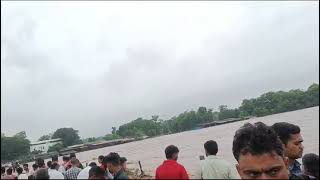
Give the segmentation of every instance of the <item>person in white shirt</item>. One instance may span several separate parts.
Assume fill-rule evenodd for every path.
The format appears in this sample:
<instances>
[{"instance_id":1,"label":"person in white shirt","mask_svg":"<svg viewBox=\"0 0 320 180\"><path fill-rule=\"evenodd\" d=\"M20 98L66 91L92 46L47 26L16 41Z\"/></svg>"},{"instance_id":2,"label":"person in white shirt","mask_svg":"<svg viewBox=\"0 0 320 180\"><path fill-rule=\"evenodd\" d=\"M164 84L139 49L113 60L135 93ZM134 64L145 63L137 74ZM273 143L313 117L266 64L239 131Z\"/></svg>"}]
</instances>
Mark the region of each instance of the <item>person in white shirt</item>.
<instances>
[{"instance_id":1,"label":"person in white shirt","mask_svg":"<svg viewBox=\"0 0 320 180\"><path fill-rule=\"evenodd\" d=\"M78 174L77 179L89 179L89 173L90 169L94 166L98 166L97 165L95 162L92 162Z\"/></svg>"},{"instance_id":2,"label":"person in white shirt","mask_svg":"<svg viewBox=\"0 0 320 180\"><path fill-rule=\"evenodd\" d=\"M65 167L67 163L70 159L68 156L63 156L63 162L60 166L58 170L60 172L64 175L65 175L66 171L66 167Z\"/></svg>"},{"instance_id":3,"label":"person in white shirt","mask_svg":"<svg viewBox=\"0 0 320 180\"><path fill-rule=\"evenodd\" d=\"M55 162L51 164L50 170L48 170L49 178L50 179L64 179L64 175L60 172L58 170L59 166L58 163Z\"/></svg>"},{"instance_id":4,"label":"person in white shirt","mask_svg":"<svg viewBox=\"0 0 320 180\"><path fill-rule=\"evenodd\" d=\"M216 141L210 140L204 144L204 147L207 158L203 160L201 160L200 165L200 172L197 173L198 178L205 179L240 179L240 177L238 174L235 166L233 166L224 160L216 156L218 151L218 145Z\"/></svg>"},{"instance_id":5,"label":"person in white shirt","mask_svg":"<svg viewBox=\"0 0 320 180\"><path fill-rule=\"evenodd\" d=\"M19 167L18 167L16 171L17 171L18 175L18 179L28 179L28 175L24 173L23 172L23 168Z\"/></svg>"}]
</instances>

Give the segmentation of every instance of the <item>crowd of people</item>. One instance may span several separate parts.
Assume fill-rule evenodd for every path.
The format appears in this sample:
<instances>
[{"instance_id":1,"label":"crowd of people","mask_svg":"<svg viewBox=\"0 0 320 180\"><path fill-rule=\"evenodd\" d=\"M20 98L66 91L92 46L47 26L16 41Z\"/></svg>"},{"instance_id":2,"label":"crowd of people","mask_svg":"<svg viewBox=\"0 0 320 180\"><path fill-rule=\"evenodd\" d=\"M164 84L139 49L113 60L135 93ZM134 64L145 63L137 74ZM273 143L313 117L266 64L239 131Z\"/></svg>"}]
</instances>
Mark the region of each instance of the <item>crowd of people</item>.
<instances>
[{"instance_id":1,"label":"crowd of people","mask_svg":"<svg viewBox=\"0 0 320 180\"><path fill-rule=\"evenodd\" d=\"M216 141L210 140L204 143L204 149L206 157L200 157L200 166L195 175L197 179L319 179L319 156L315 154L311 153L303 155L303 139L299 127L293 124L281 122L269 126L261 122L253 123L246 123L235 132L232 148L233 155L237 162L235 166L218 157L218 145ZM63 163L59 164L57 156L52 157L52 161L48 161L46 165L43 159L38 158L32 166L33 171L29 171L28 164L23 164L23 167L7 168L1 167L1 179L115 179L128 179L126 164L127 159L121 156L117 153L112 152L105 156L102 155L98 157L99 166L94 162L89 163L87 167L83 167L82 163L77 159L75 154L71 154L63 157ZM178 161L179 149L175 145L171 145L165 148L165 155L166 159L156 170L155 179L190 179L187 170ZM302 158L302 165L297 159ZM13 175L13 171L17 171L17 175Z\"/></svg>"},{"instance_id":2,"label":"crowd of people","mask_svg":"<svg viewBox=\"0 0 320 180\"><path fill-rule=\"evenodd\" d=\"M19 165L14 168L12 166L5 170L5 167L1 167L2 172L1 179L71 179L69 180L81 179L129 179L126 173L126 165L127 159L124 157L120 157L118 153L114 153L112 152L105 156L102 155L98 157L98 161L99 165L94 162L89 163L85 168L80 161L76 157L75 153L72 153L68 156L63 156L63 161L60 165L58 161L58 156L52 157L51 161L47 161L46 165L44 159L38 158L32 166L32 170L29 170L28 164L23 164L23 169ZM13 173L13 170L17 172L15 176Z\"/></svg>"}]
</instances>

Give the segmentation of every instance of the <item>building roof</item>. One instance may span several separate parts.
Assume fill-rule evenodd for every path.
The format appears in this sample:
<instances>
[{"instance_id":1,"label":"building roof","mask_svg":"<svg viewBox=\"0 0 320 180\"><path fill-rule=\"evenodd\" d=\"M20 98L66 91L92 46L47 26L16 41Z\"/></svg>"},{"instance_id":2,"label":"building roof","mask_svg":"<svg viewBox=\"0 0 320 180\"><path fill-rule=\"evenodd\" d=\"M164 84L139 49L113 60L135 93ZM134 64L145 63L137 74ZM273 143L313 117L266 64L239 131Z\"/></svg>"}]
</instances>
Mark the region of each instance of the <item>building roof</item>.
<instances>
[{"instance_id":1,"label":"building roof","mask_svg":"<svg viewBox=\"0 0 320 180\"><path fill-rule=\"evenodd\" d=\"M41 141L30 143L30 145L35 145L48 143L53 142L58 142L63 140L60 138L56 138L58 139L53 139Z\"/></svg>"}]
</instances>

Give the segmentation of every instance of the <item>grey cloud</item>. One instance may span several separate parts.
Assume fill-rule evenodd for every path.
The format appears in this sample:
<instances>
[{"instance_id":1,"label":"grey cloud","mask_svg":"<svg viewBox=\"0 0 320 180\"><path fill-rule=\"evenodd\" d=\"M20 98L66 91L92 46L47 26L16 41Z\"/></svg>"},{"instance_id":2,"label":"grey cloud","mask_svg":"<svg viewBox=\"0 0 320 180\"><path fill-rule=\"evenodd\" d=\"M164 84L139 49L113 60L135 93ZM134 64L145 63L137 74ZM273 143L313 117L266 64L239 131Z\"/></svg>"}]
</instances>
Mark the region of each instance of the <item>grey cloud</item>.
<instances>
[{"instance_id":1,"label":"grey cloud","mask_svg":"<svg viewBox=\"0 0 320 180\"><path fill-rule=\"evenodd\" d=\"M186 110L194 109L203 105L213 109L222 103L234 107L238 106L244 98L254 97L270 90L305 88L313 82L318 82L319 64L319 42L318 5L310 2L300 6L291 6L282 1L282 6L276 6L265 3L258 5L246 5L238 6L240 14L231 15L235 20L224 26L229 28L219 32L215 24L217 17L214 11L202 12L194 11L192 18L183 14L175 14L170 11L164 18L154 15L154 22L150 21L142 12L137 16L123 13L111 15L104 11L92 7L87 9L64 11L65 20L60 16L55 16L58 12L55 8L43 7L41 11L30 6L17 8L8 6L7 16L2 17L5 32L1 34L1 50L6 56L1 56L2 84L1 119L2 131L9 134L25 129L29 138L35 139L60 127L73 127L79 130L82 137L103 135L110 132L112 126L117 126L139 117L149 117L157 113L162 119L167 119ZM89 23L87 27L72 18L86 17L82 23ZM201 20L197 13L211 16L207 19ZM88 14L75 14L86 10L93 12ZM48 12L39 17L39 12ZM227 15L221 15L222 19ZM143 17L141 21L138 17Z\"/></svg>"}]
</instances>

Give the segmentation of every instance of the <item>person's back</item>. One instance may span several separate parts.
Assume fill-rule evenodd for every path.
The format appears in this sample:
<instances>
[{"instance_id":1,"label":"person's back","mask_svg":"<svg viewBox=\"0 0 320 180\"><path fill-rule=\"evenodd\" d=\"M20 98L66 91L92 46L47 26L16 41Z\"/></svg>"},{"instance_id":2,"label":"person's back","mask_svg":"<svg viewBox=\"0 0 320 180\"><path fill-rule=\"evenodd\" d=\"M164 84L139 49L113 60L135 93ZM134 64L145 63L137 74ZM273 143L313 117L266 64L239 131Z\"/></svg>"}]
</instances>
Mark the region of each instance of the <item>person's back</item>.
<instances>
[{"instance_id":1,"label":"person's back","mask_svg":"<svg viewBox=\"0 0 320 180\"><path fill-rule=\"evenodd\" d=\"M48 170L45 168L41 168L37 170L34 176L34 179L49 179L49 177Z\"/></svg>"},{"instance_id":2,"label":"person's back","mask_svg":"<svg viewBox=\"0 0 320 180\"><path fill-rule=\"evenodd\" d=\"M89 177L89 173L90 169L94 166L96 166L96 164L97 163L93 162L88 165L88 166L81 170L77 177L77 179L88 179Z\"/></svg>"},{"instance_id":3,"label":"person's back","mask_svg":"<svg viewBox=\"0 0 320 180\"><path fill-rule=\"evenodd\" d=\"M237 172L236 171L235 167L232 167L231 164L230 164L224 160L217 157L213 155L209 155L205 160L203 160L200 162L201 166L201 175L202 179L238 179L240 178Z\"/></svg>"},{"instance_id":4,"label":"person's back","mask_svg":"<svg viewBox=\"0 0 320 180\"><path fill-rule=\"evenodd\" d=\"M19 167L18 167L16 171L17 171L18 175L18 177L16 178L21 179L28 179L28 175L24 173L23 172L23 168Z\"/></svg>"},{"instance_id":5,"label":"person's back","mask_svg":"<svg viewBox=\"0 0 320 180\"><path fill-rule=\"evenodd\" d=\"M49 179L64 179L64 175L60 172L58 170L59 166L57 162L53 162L51 165L50 170L48 168Z\"/></svg>"},{"instance_id":6,"label":"person's back","mask_svg":"<svg viewBox=\"0 0 320 180\"><path fill-rule=\"evenodd\" d=\"M72 167L67 170L65 175L65 179L77 179L78 174L80 173L82 169L78 168L79 162L80 164L79 160L73 157L70 161L72 165Z\"/></svg>"},{"instance_id":7,"label":"person's back","mask_svg":"<svg viewBox=\"0 0 320 180\"><path fill-rule=\"evenodd\" d=\"M187 174L185 168L180 164L174 160L167 160L163 162L163 164L158 167L156 171L156 179L189 179L189 177L185 175Z\"/></svg>"},{"instance_id":8,"label":"person's back","mask_svg":"<svg viewBox=\"0 0 320 180\"><path fill-rule=\"evenodd\" d=\"M217 157L216 155L218 151L218 146L216 142L212 140L209 141L208 141L204 144L204 148L206 153L207 158L206 159L201 161L200 164L200 168L201 170L200 175L202 179L238 179L240 178L237 172L235 167L232 167L229 163L224 160Z\"/></svg>"},{"instance_id":9,"label":"person's back","mask_svg":"<svg viewBox=\"0 0 320 180\"><path fill-rule=\"evenodd\" d=\"M165 152L167 160L164 161L162 165L159 166L156 170L155 180L156 179L189 179L189 177L184 167L177 162L179 150L178 149L176 146L170 145L165 150Z\"/></svg>"}]
</instances>

